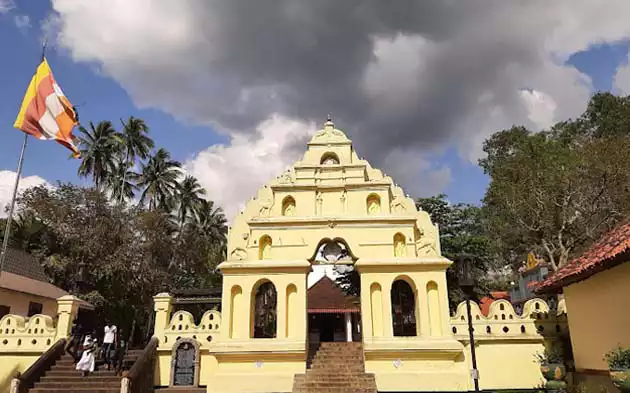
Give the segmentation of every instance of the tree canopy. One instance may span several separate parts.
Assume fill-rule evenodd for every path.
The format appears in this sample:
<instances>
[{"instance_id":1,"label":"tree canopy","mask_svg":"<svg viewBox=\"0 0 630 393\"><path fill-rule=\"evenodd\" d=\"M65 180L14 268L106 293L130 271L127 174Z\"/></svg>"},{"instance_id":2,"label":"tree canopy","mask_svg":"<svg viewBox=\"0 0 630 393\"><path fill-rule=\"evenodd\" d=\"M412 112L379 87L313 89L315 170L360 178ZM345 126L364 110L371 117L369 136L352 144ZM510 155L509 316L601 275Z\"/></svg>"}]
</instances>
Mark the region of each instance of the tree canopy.
<instances>
[{"instance_id":1,"label":"tree canopy","mask_svg":"<svg viewBox=\"0 0 630 393\"><path fill-rule=\"evenodd\" d=\"M55 285L83 298L94 305L98 314L128 329L136 325L145 330L152 310L152 296L159 292L180 289L221 286L221 278L215 268L225 257L227 227L223 211L212 202L203 198L206 192L195 178L184 173L179 162L172 160L167 149L159 148L153 153L154 143L149 136L149 127L143 120L132 117L122 122L122 130L118 132L110 121L104 121L80 128L79 146L82 156L77 175L92 179L93 187L84 187L62 182L52 189L42 186L31 188L23 192L18 200L18 213L12 222L10 246L25 250L38 257Z\"/></svg>"},{"instance_id":2,"label":"tree canopy","mask_svg":"<svg viewBox=\"0 0 630 393\"><path fill-rule=\"evenodd\" d=\"M608 93L599 93L592 98L585 112L579 118L558 123L548 130L536 133L518 126L493 134L483 145L487 156L479 163L491 180L483 200L488 232L497 243L504 259L515 264L521 261L527 252L533 251L546 259L554 270L564 265L574 256L630 212L630 157L627 153L630 146L630 97L617 97Z\"/></svg>"}]
</instances>

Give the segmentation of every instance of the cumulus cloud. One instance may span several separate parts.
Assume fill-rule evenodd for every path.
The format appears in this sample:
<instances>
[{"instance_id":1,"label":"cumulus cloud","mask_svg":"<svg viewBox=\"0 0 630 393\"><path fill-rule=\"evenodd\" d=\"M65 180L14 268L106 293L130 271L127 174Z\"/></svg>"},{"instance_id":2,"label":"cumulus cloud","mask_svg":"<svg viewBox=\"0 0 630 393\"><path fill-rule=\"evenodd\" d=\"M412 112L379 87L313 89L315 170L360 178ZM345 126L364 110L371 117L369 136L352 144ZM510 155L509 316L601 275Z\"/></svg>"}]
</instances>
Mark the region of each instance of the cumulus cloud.
<instances>
[{"instance_id":1,"label":"cumulus cloud","mask_svg":"<svg viewBox=\"0 0 630 393\"><path fill-rule=\"evenodd\" d=\"M279 115L272 115L269 120L262 122L256 129L254 134L234 134L229 145L215 145L208 148L184 164L185 171L196 177L207 191L208 197L225 208L227 217L233 217L249 198L253 197L260 186L279 175L300 158L302 153L301 149L308 137L315 129L315 125L288 119Z\"/></svg>"},{"instance_id":2,"label":"cumulus cloud","mask_svg":"<svg viewBox=\"0 0 630 393\"><path fill-rule=\"evenodd\" d=\"M14 188L16 176L16 172L6 170L2 170L0 173L0 217L7 217L7 210L10 204ZM29 176L25 177L21 177L19 185L18 192L21 192L31 187L42 185L51 186L46 180L38 176Z\"/></svg>"},{"instance_id":3,"label":"cumulus cloud","mask_svg":"<svg viewBox=\"0 0 630 393\"><path fill-rule=\"evenodd\" d=\"M212 146L205 152L256 150L269 145L259 133L262 125L279 118L304 124L319 123L331 111L337 124L346 130L364 156L393 174L391 151L404 150L406 156L428 157L454 145L464 158L474 161L481 156L482 140L495 131L519 123L537 130L561 119L581 113L592 89L590 79L563 62L573 53L588 49L592 44L616 42L630 36L630 26L624 16L630 14L630 2L623 0L601 2L581 0L511 2L487 0L473 2L423 1L392 4L376 0L353 2L296 0L291 2L234 0L212 2L95 0L88 2L53 0L57 41L76 61L93 62L126 89L138 107L160 108L184 121L208 125L230 136L234 146ZM447 178L447 170L419 162L418 177L425 168L442 174L436 181ZM224 169L245 168L235 154L232 162L224 157ZM288 159L273 155L271 167L282 167ZM233 171L227 171L221 184L234 179ZM410 179L401 179L402 186L412 186Z\"/></svg>"},{"instance_id":4,"label":"cumulus cloud","mask_svg":"<svg viewBox=\"0 0 630 393\"><path fill-rule=\"evenodd\" d=\"M618 68L614 76L614 87L626 95L630 94L630 54L629 54L626 62L619 67Z\"/></svg>"}]
</instances>

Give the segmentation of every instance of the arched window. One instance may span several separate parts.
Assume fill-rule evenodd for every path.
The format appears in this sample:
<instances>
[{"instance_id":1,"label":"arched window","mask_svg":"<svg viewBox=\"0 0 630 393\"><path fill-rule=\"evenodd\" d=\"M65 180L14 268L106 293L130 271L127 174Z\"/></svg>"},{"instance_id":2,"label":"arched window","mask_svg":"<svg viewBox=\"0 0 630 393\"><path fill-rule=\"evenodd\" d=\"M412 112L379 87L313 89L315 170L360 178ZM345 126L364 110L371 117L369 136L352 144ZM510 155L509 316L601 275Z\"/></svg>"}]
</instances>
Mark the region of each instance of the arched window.
<instances>
[{"instance_id":1,"label":"arched window","mask_svg":"<svg viewBox=\"0 0 630 393\"><path fill-rule=\"evenodd\" d=\"M391 290L392 313L393 331L394 336L417 336L415 310L415 295L410 285L405 280L399 279L393 282Z\"/></svg>"},{"instance_id":2,"label":"arched window","mask_svg":"<svg viewBox=\"0 0 630 393\"><path fill-rule=\"evenodd\" d=\"M406 245L405 236L401 233L396 233L398 234L394 235L393 241L394 249L394 256L397 257L402 257L406 256Z\"/></svg>"},{"instance_id":3,"label":"arched window","mask_svg":"<svg viewBox=\"0 0 630 393\"><path fill-rule=\"evenodd\" d=\"M370 215L375 215L380 213L381 211L381 200L378 194L370 194L367 198L366 202L367 208L367 214Z\"/></svg>"},{"instance_id":4,"label":"arched window","mask_svg":"<svg viewBox=\"0 0 630 393\"><path fill-rule=\"evenodd\" d=\"M265 235L260 238L259 243L259 259L262 260L271 259L271 254L272 240L270 236L266 235Z\"/></svg>"},{"instance_id":5,"label":"arched window","mask_svg":"<svg viewBox=\"0 0 630 393\"><path fill-rule=\"evenodd\" d=\"M326 152L322 157L320 161L321 166L322 165L337 165L341 162L340 161L338 157L335 153L331 152Z\"/></svg>"},{"instance_id":6,"label":"arched window","mask_svg":"<svg viewBox=\"0 0 630 393\"><path fill-rule=\"evenodd\" d=\"M277 322L277 294L275 286L271 282L267 281L258 286L255 292L253 304L253 329L252 334L253 338L276 338Z\"/></svg>"},{"instance_id":7,"label":"arched window","mask_svg":"<svg viewBox=\"0 0 630 393\"><path fill-rule=\"evenodd\" d=\"M282 204L282 215L285 216L294 216L295 214L296 203L294 198L292 196L288 196L283 199Z\"/></svg>"}]
</instances>

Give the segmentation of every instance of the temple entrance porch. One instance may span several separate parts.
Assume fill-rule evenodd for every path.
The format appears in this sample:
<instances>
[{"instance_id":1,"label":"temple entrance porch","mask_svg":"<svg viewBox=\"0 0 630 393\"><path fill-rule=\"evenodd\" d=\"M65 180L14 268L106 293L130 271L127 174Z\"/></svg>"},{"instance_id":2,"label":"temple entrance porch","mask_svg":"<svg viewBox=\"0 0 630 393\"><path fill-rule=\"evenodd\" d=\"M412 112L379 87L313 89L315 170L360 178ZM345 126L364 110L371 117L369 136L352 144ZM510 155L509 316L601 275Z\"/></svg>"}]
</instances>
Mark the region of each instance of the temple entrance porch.
<instances>
[{"instance_id":1,"label":"temple entrance porch","mask_svg":"<svg viewBox=\"0 0 630 393\"><path fill-rule=\"evenodd\" d=\"M343 342L362 341L360 323L361 319L359 298L345 294L339 286L329 276L324 276L308 290L307 298L308 328L308 340L310 346L319 344L321 342Z\"/></svg>"}]
</instances>

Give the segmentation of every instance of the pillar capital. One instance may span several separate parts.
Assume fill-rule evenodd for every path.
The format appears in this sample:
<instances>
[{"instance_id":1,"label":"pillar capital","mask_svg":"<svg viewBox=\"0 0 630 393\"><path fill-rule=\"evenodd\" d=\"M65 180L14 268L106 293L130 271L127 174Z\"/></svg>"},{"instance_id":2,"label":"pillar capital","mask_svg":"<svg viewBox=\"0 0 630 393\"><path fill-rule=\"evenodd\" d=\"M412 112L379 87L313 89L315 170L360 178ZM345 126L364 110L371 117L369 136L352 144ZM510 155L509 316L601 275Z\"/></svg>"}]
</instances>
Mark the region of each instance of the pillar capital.
<instances>
[{"instance_id":1,"label":"pillar capital","mask_svg":"<svg viewBox=\"0 0 630 393\"><path fill-rule=\"evenodd\" d=\"M153 297L154 303L154 311L165 311L170 312L170 309L172 305L172 301L173 297L168 293L159 293Z\"/></svg>"},{"instance_id":2,"label":"pillar capital","mask_svg":"<svg viewBox=\"0 0 630 393\"><path fill-rule=\"evenodd\" d=\"M167 293L159 293L153 297L154 303L155 320L154 321L154 335L158 337L162 336L167 326L170 321L170 316L172 309L172 301L173 297Z\"/></svg>"},{"instance_id":3,"label":"pillar capital","mask_svg":"<svg viewBox=\"0 0 630 393\"><path fill-rule=\"evenodd\" d=\"M64 295L64 296L57 298L57 312L58 316L57 327L57 335L55 339L66 338L70 335L72 324L78 313L79 306L84 305L88 306L88 304L79 298L72 295Z\"/></svg>"}]
</instances>

